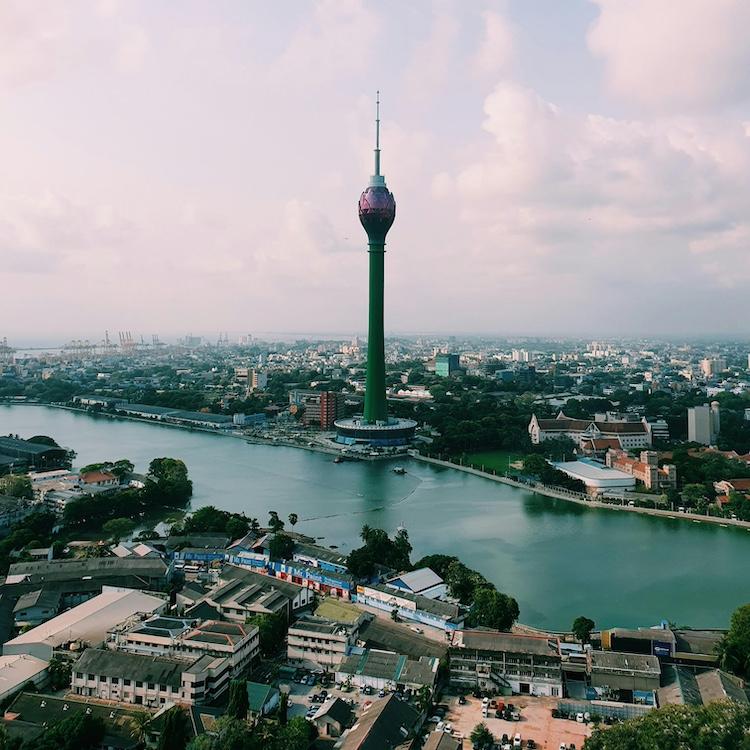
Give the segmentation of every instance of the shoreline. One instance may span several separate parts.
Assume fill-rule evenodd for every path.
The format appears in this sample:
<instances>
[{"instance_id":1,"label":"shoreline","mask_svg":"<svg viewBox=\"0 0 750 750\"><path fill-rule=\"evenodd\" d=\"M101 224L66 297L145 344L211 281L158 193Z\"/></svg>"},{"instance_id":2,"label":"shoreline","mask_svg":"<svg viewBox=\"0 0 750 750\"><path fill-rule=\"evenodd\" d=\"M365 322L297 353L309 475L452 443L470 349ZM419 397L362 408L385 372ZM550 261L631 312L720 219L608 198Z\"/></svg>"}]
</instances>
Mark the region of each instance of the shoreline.
<instances>
[{"instance_id":1,"label":"shoreline","mask_svg":"<svg viewBox=\"0 0 750 750\"><path fill-rule=\"evenodd\" d=\"M411 458L436 465L469 473L475 476L500 483L532 493L563 500L587 507L607 510L628 512L654 516L672 520L687 520L697 523L708 523L727 528L732 526L750 531L750 521L737 520L691 513L684 513L668 510L615 504L594 500L585 499L578 493L561 489L555 489L539 483L531 484L525 484L511 479L502 475L493 474L451 462L422 455L418 451L414 450L409 453Z\"/></svg>"},{"instance_id":2,"label":"shoreline","mask_svg":"<svg viewBox=\"0 0 750 750\"><path fill-rule=\"evenodd\" d=\"M0 406L16 406L23 405L62 409L92 417L104 417L111 420L121 420L197 432L242 440L251 445L277 446L299 449L331 456L341 456L346 461L386 461L401 458L409 458L445 468L461 471L485 479L536 494L575 503L584 507L649 515L670 520L684 520L696 523L708 523L725 528L734 527L750 531L750 521L745 521L691 513L610 503L584 498L580 493L546 486L540 483L524 484L503 475L494 474L467 466L423 455L416 449L409 449L402 453L378 456L343 456L342 451L316 443L312 445L302 444L289 440L263 438L227 431L169 423L140 417L117 415L101 412L92 413L86 409L59 404L24 401L20 402L0 402Z\"/></svg>"}]
</instances>

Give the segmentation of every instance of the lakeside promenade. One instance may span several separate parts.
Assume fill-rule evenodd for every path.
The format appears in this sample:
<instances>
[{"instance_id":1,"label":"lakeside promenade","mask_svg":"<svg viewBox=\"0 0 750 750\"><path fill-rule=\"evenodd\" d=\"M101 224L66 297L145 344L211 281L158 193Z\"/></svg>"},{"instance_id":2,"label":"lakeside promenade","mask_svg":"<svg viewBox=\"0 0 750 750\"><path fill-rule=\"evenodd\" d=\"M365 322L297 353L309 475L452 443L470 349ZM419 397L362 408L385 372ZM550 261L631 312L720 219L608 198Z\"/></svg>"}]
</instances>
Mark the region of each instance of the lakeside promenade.
<instances>
[{"instance_id":1,"label":"lakeside promenade","mask_svg":"<svg viewBox=\"0 0 750 750\"><path fill-rule=\"evenodd\" d=\"M685 512L678 512L662 509L649 508L612 503L591 499L586 495L562 488L550 487L537 482L531 483L523 483L503 475L494 474L471 467L444 460L422 455L416 449L409 451L410 457L416 460L464 472L530 492L579 504L588 507L616 511L621 511L661 517L676 520L685 520L697 523L711 523L723 527L736 526L750 531L750 521L745 521Z\"/></svg>"}]
</instances>

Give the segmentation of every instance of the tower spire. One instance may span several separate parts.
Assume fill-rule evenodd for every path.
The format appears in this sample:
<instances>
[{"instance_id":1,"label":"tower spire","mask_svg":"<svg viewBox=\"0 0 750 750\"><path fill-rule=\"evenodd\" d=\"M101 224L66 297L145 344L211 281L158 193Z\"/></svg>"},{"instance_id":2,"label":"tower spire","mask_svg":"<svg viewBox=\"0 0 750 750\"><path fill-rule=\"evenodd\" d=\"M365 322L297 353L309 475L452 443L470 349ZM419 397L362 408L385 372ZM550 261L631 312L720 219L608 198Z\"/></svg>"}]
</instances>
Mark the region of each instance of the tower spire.
<instances>
[{"instance_id":1,"label":"tower spire","mask_svg":"<svg viewBox=\"0 0 750 750\"><path fill-rule=\"evenodd\" d=\"M375 159L375 176L380 176L380 141L379 143L380 128L379 105L380 105L379 96L379 89L376 93L376 136Z\"/></svg>"},{"instance_id":2,"label":"tower spire","mask_svg":"<svg viewBox=\"0 0 750 750\"><path fill-rule=\"evenodd\" d=\"M380 129L380 118L379 109L380 105L379 90L376 93L376 140L374 152L375 158L375 166L374 173L370 179L370 186L386 186L384 175L383 177L381 173Z\"/></svg>"}]
</instances>

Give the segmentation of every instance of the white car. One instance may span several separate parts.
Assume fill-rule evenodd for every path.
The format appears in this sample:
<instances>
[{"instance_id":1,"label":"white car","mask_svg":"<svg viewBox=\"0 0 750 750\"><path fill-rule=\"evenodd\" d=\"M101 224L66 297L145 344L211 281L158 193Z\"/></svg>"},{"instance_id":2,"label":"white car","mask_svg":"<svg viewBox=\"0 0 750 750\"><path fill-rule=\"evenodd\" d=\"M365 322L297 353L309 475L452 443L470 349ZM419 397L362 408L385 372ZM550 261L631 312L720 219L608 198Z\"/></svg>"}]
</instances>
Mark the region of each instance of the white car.
<instances>
[{"instance_id":1,"label":"white car","mask_svg":"<svg viewBox=\"0 0 750 750\"><path fill-rule=\"evenodd\" d=\"M559 750L567 750L567 746L565 742L561 742L559 746Z\"/></svg>"},{"instance_id":2,"label":"white car","mask_svg":"<svg viewBox=\"0 0 750 750\"><path fill-rule=\"evenodd\" d=\"M486 695L482 700L482 705L484 706L488 706L489 704L489 699Z\"/></svg>"},{"instance_id":3,"label":"white car","mask_svg":"<svg viewBox=\"0 0 750 750\"><path fill-rule=\"evenodd\" d=\"M516 733L513 740L513 748L516 749L521 748L522 744L521 736L520 733Z\"/></svg>"},{"instance_id":4,"label":"white car","mask_svg":"<svg viewBox=\"0 0 750 750\"><path fill-rule=\"evenodd\" d=\"M576 722L579 723L584 723L584 715L581 711L576 714Z\"/></svg>"},{"instance_id":5,"label":"white car","mask_svg":"<svg viewBox=\"0 0 750 750\"><path fill-rule=\"evenodd\" d=\"M410 630L417 634L423 634L423 629L419 627L415 626L410 626Z\"/></svg>"}]
</instances>

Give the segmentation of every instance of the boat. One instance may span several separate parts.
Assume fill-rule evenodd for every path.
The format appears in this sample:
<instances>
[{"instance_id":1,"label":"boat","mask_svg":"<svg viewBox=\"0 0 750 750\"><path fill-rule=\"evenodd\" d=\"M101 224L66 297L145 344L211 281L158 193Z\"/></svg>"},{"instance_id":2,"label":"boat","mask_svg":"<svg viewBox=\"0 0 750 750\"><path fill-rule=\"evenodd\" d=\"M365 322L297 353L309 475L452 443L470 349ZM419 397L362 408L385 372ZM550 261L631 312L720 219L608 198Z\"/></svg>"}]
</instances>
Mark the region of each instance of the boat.
<instances>
[{"instance_id":1,"label":"boat","mask_svg":"<svg viewBox=\"0 0 750 750\"><path fill-rule=\"evenodd\" d=\"M397 466L392 469L395 474L402 475L406 473L406 471L403 467L399 466Z\"/></svg>"},{"instance_id":2,"label":"boat","mask_svg":"<svg viewBox=\"0 0 750 750\"><path fill-rule=\"evenodd\" d=\"M336 456L333 460L334 463L342 463L344 460L342 456Z\"/></svg>"}]
</instances>

